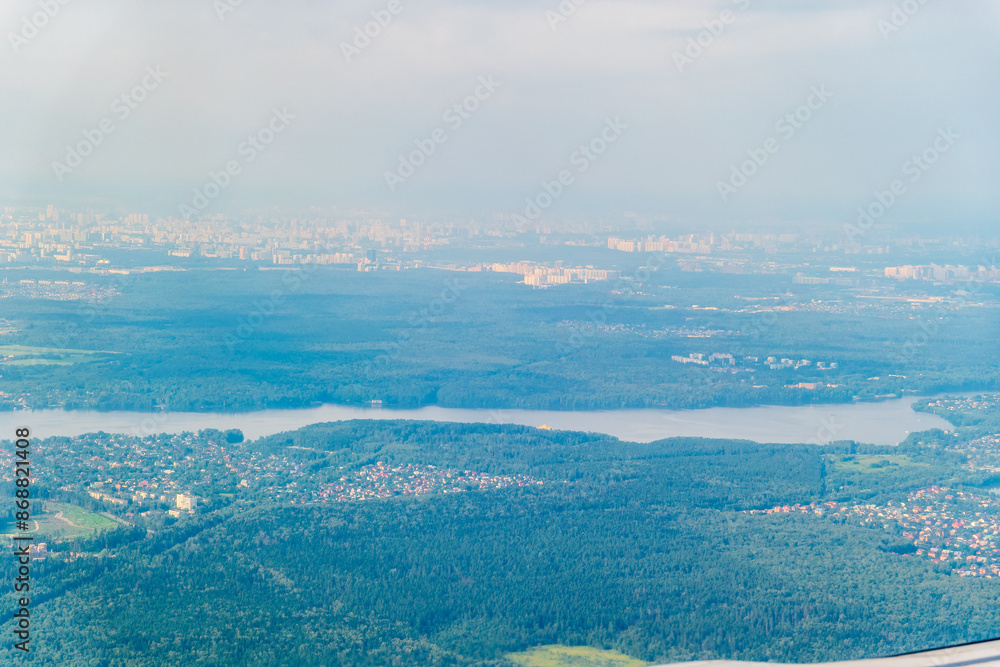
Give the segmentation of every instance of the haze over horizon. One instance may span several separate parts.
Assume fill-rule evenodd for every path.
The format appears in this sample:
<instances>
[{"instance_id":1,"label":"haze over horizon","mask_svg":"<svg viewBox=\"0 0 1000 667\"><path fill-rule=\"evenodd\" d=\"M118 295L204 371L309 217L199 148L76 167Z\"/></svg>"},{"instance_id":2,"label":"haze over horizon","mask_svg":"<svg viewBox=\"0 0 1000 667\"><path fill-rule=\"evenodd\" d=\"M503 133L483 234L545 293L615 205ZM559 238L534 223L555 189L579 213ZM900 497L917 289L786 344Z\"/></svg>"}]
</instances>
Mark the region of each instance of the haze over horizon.
<instances>
[{"instance_id":1,"label":"haze over horizon","mask_svg":"<svg viewBox=\"0 0 1000 667\"><path fill-rule=\"evenodd\" d=\"M0 199L6 205L55 203L64 206L118 202L174 217L229 161L238 160L240 171L203 212L207 215L253 206L316 206L385 211L401 215L523 215L526 198L535 198L565 170L573 176L543 214L547 218L636 214L662 219L717 224L730 221L842 223L898 178L908 185L883 220L894 225L948 223L985 226L998 220L994 157L1000 144L994 116L998 101L998 5L978 2L925 3L909 16L891 2L818 2L806 7L788 1L564 2L506 3L401 0L388 21L388 0L328 9L309 1L280 3L190 0L154 7L118 0L30 2L17 0L0 9L5 44L0 59L0 83L13 103L0 110L7 137L0 159ZM109 118L113 129L68 173L57 174L53 164ZM772 139L766 162L724 199L717 184L730 181L732 171ZM958 139L913 181L904 165L950 130ZM399 159L426 144L437 129L439 140L420 166L390 187L385 172L399 172ZM287 124L252 160L239 147L273 120L276 109ZM619 129L603 154L581 160L578 149L600 136L609 122ZM792 133L778 122L811 101L814 108ZM386 25L367 41L357 36L376 12ZM466 114L452 108L479 89L480 98ZM34 32L26 27L46 6L51 13ZM142 100L121 101L146 79Z\"/></svg>"}]
</instances>

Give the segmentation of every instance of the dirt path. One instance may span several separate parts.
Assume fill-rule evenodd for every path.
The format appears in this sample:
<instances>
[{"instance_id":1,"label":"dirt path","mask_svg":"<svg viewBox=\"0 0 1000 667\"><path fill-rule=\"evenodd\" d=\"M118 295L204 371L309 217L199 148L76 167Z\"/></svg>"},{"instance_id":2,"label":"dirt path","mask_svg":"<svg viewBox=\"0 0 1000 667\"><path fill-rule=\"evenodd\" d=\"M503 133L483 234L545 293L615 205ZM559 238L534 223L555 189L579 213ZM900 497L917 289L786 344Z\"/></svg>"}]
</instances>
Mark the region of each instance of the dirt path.
<instances>
[{"instance_id":1,"label":"dirt path","mask_svg":"<svg viewBox=\"0 0 1000 667\"><path fill-rule=\"evenodd\" d=\"M68 519L62 516L64 511L60 511L54 515L54 518L58 519L65 522L73 527L80 528L84 528L81 526L79 526Z\"/></svg>"}]
</instances>

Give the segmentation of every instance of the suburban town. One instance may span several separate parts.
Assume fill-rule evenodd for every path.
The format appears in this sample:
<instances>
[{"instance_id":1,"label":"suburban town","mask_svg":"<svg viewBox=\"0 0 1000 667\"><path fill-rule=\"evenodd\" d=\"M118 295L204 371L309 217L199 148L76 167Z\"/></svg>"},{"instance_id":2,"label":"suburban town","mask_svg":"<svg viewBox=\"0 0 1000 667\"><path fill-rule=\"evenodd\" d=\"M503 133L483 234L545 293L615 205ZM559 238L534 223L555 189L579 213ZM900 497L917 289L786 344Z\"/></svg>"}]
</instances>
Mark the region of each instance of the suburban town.
<instances>
[{"instance_id":1,"label":"suburban town","mask_svg":"<svg viewBox=\"0 0 1000 667\"><path fill-rule=\"evenodd\" d=\"M906 501L889 502L883 506L871 504L842 505L835 502L787 505L764 510L749 510L748 514L810 514L838 521L854 523L858 525L889 530L902 529L904 538L913 544L913 551L902 551L903 556L912 555L952 566L954 573L961 576L995 578L1000 576L1000 497L973 494L944 487L932 486L909 494Z\"/></svg>"},{"instance_id":2,"label":"suburban town","mask_svg":"<svg viewBox=\"0 0 1000 667\"><path fill-rule=\"evenodd\" d=\"M1000 488L972 492L933 484L909 493L904 500L890 500L883 504L843 504L836 502L785 505L763 510L749 510L749 514L805 514L899 533L913 548L900 550L900 555L921 557L952 568L955 574L973 577L1000 578ZM945 415L955 423L972 422L972 435L959 438L957 433L944 433L949 439L956 438L955 444L945 444L944 451L959 455L963 471L992 478L1000 471L1000 436L991 431L981 436L983 427L974 425L992 414L1000 403L1000 393L988 393L932 400L926 403L926 409Z\"/></svg>"},{"instance_id":3,"label":"suburban town","mask_svg":"<svg viewBox=\"0 0 1000 667\"><path fill-rule=\"evenodd\" d=\"M314 498L320 502L331 500L342 502L367 500L400 496L412 496L435 493L454 493L469 490L483 491L501 489L511 486L542 485L541 481L522 475L491 475L469 471L458 471L427 465L403 465L391 466L382 461L372 465L366 466L341 477L337 482L320 485L314 494Z\"/></svg>"},{"instance_id":4,"label":"suburban town","mask_svg":"<svg viewBox=\"0 0 1000 667\"><path fill-rule=\"evenodd\" d=\"M51 438L38 441L33 448L35 484L49 487L53 496L71 502L89 498L100 508L126 520L166 515L175 518L213 508L223 499L243 498L294 503L316 503L361 501L402 496L495 490L543 483L525 475L494 475L468 470L455 470L427 465L378 463L356 467L315 466L314 451L289 447L287 455L269 454L245 442L238 431L203 431L176 435L144 436L100 433L68 438ZM13 481L13 449L5 447L0 454L1 479Z\"/></svg>"}]
</instances>

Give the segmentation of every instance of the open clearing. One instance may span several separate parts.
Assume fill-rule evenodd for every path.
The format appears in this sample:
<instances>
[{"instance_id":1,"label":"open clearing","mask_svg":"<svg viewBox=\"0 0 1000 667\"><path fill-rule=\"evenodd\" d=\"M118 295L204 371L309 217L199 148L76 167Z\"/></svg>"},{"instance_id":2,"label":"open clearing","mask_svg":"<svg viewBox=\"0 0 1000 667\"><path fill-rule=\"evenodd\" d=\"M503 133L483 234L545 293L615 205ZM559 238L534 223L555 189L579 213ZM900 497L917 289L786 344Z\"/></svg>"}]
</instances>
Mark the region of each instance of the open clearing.
<instances>
[{"instance_id":1,"label":"open clearing","mask_svg":"<svg viewBox=\"0 0 1000 667\"><path fill-rule=\"evenodd\" d=\"M33 515L32 529L28 531L38 541L53 540L66 540L89 536L99 531L106 530L117 525L115 521L104 516L70 504L50 502L40 503L36 501L32 503ZM7 527L6 531L11 531L12 527Z\"/></svg>"},{"instance_id":2,"label":"open clearing","mask_svg":"<svg viewBox=\"0 0 1000 667\"><path fill-rule=\"evenodd\" d=\"M547 645L533 648L523 652L506 654L506 658L519 665L526 667L646 667L647 663L640 661L618 652L601 650L590 647L553 645Z\"/></svg>"},{"instance_id":3,"label":"open clearing","mask_svg":"<svg viewBox=\"0 0 1000 667\"><path fill-rule=\"evenodd\" d=\"M929 468L929 464L912 461L908 456L902 455L855 455L837 459L833 462L836 467L846 472L865 473L872 473L893 469L919 467Z\"/></svg>"},{"instance_id":4,"label":"open clearing","mask_svg":"<svg viewBox=\"0 0 1000 667\"><path fill-rule=\"evenodd\" d=\"M0 363L8 365L18 365L22 366L35 365L69 365L93 361L103 352L82 350L36 347L17 345L0 345Z\"/></svg>"}]
</instances>

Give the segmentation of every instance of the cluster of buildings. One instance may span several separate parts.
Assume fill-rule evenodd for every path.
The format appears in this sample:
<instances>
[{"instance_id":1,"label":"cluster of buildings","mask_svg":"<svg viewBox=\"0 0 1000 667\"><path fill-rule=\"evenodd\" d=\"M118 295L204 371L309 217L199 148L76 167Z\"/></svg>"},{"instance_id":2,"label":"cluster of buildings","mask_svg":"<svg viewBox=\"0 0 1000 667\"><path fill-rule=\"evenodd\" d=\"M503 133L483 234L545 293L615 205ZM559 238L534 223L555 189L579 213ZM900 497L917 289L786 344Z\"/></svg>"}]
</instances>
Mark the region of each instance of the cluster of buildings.
<instances>
[{"instance_id":1,"label":"cluster of buildings","mask_svg":"<svg viewBox=\"0 0 1000 667\"><path fill-rule=\"evenodd\" d=\"M803 359L798 360L787 358L777 358L773 356L768 356L763 364L774 370L786 369L790 368L796 370L811 366L813 362ZM817 370L833 370L838 368L838 362L830 362L818 361L815 366Z\"/></svg>"},{"instance_id":2,"label":"cluster of buildings","mask_svg":"<svg viewBox=\"0 0 1000 667\"><path fill-rule=\"evenodd\" d=\"M956 414L968 412L982 412L993 410L1000 406L1000 394L989 394L977 396L956 398L940 399L927 403L927 408L935 408Z\"/></svg>"},{"instance_id":3,"label":"cluster of buildings","mask_svg":"<svg viewBox=\"0 0 1000 667\"><path fill-rule=\"evenodd\" d=\"M69 438L53 438L34 441L32 451L36 481L58 489L72 502L74 493L101 502L107 510L125 517L194 514L199 506L215 494L249 496L256 499L298 503L362 500L397 496L476 490L491 490L542 483L524 475L493 475L471 471L461 471L425 465L391 465L380 463L342 472L336 481L330 481L333 470L305 465L294 447L288 455L269 454L243 442L230 443L221 431L208 430L197 433L167 434L141 437L136 435L99 433ZM0 478L13 482L13 448L0 450Z\"/></svg>"},{"instance_id":4,"label":"cluster of buildings","mask_svg":"<svg viewBox=\"0 0 1000 667\"><path fill-rule=\"evenodd\" d=\"M940 266L935 264L928 265L909 265L890 267L885 267L884 276L901 280L909 279L942 282L965 281L990 282L1000 282L1000 268L980 266L973 268L960 265L955 266L949 265Z\"/></svg>"},{"instance_id":5,"label":"cluster of buildings","mask_svg":"<svg viewBox=\"0 0 1000 667\"><path fill-rule=\"evenodd\" d=\"M751 510L750 514L810 514L900 532L907 541L912 543L912 555L952 566L954 573L963 576L1000 578L1000 495L972 493L940 486L931 486L909 494L906 501L889 501L884 506L871 504L841 505L835 502L787 505L764 510ZM991 434L949 445L945 449L965 456L963 467L971 472L1000 473L1000 435ZM928 407L955 414L994 411L1000 404L1000 393L930 401Z\"/></svg>"},{"instance_id":6,"label":"cluster of buildings","mask_svg":"<svg viewBox=\"0 0 1000 667\"><path fill-rule=\"evenodd\" d=\"M22 396L17 396L6 392L0 391L0 409L6 410L23 409L28 409L26 397Z\"/></svg>"},{"instance_id":7,"label":"cluster of buildings","mask_svg":"<svg viewBox=\"0 0 1000 667\"><path fill-rule=\"evenodd\" d=\"M792 369L796 370L813 366L813 361L802 359L779 358L772 356L767 357L762 364L757 356L747 356L740 360L736 359L731 353L691 353L687 356L674 355L670 358L675 362L685 364L691 364L713 368L739 368L743 370L750 370L764 367L774 370ZM822 362L815 362L815 369L820 370L835 370L839 366L837 362Z\"/></svg>"},{"instance_id":8,"label":"cluster of buildings","mask_svg":"<svg viewBox=\"0 0 1000 667\"><path fill-rule=\"evenodd\" d=\"M860 525L895 530L902 529L904 538L913 543L913 554L940 563L951 564L954 573L963 576L994 578L1000 577L1000 498L978 495L937 486L932 486L909 494L906 502L889 502L884 506L871 504L841 505L835 502L787 505L764 510L749 510L749 514L811 514L844 521L856 522Z\"/></svg>"},{"instance_id":9,"label":"cluster of buildings","mask_svg":"<svg viewBox=\"0 0 1000 667\"><path fill-rule=\"evenodd\" d=\"M99 302L104 299L119 294L113 287L101 286L81 281L55 280L37 280L25 279L14 281L3 278L0 282L0 299L14 297L19 298L67 301L82 301L90 303ZM10 333L13 329L6 330L0 325L0 333Z\"/></svg>"},{"instance_id":10,"label":"cluster of buildings","mask_svg":"<svg viewBox=\"0 0 1000 667\"><path fill-rule=\"evenodd\" d=\"M729 337L742 335L741 331L732 329L728 330L686 326L674 327L668 327L650 330L645 328L639 329L632 325L608 325L607 328L613 331L616 327L622 330L628 330L639 335L655 337L668 336L674 336L692 338L710 338L714 336L725 336Z\"/></svg>"},{"instance_id":11,"label":"cluster of buildings","mask_svg":"<svg viewBox=\"0 0 1000 667\"><path fill-rule=\"evenodd\" d=\"M562 267L560 262L556 262L556 267L549 267L530 262L508 263L480 264L464 270L474 272L489 271L522 275L524 284L539 287L577 282L586 282L613 280L619 278L619 271L597 269L592 266L569 268Z\"/></svg>"},{"instance_id":12,"label":"cluster of buildings","mask_svg":"<svg viewBox=\"0 0 1000 667\"><path fill-rule=\"evenodd\" d=\"M168 510L168 514L175 518L179 518L182 512L186 512L190 514L194 514L197 503L197 497L187 493L176 494L176 508Z\"/></svg>"},{"instance_id":13,"label":"cluster of buildings","mask_svg":"<svg viewBox=\"0 0 1000 667\"><path fill-rule=\"evenodd\" d=\"M608 249L624 252L688 253L710 254L715 243L715 234L710 234L708 239L695 235L689 235L673 240L663 236L656 238L650 236L644 239L634 240L623 239L616 237L609 237L607 243Z\"/></svg>"},{"instance_id":14,"label":"cluster of buildings","mask_svg":"<svg viewBox=\"0 0 1000 667\"><path fill-rule=\"evenodd\" d=\"M288 458L265 454L242 445L228 443L223 433L216 431L203 431L199 433L168 434L140 437L136 435L99 433L73 437L43 439L33 443L34 473L38 480L67 494L85 495L104 504L110 510L131 515L171 511L175 515L195 512L199 497L207 497L216 492L231 492L252 488L272 498L280 497L305 475L299 463ZM0 477L11 482L13 466L11 451L0 451Z\"/></svg>"},{"instance_id":15,"label":"cluster of buildings","mask_svg":"<svg viewBox=\"0 0 1000 667\"><path fill-rule=\"evenodd\" d=\"M32 543L28 545L28 550L30 558L34 561L44 560L49 554L46 542L41 542L39 543Z\"/></svg>"},{"instance_id":16,"label":"cluster of buildings","mask_svg":"<svg viewBox=\"0 0 1000 667\"><path fill-rule=\"evenodd\" d=\"M714 366L725 367L735 367L735 360L732 354L726 353L712 353L707 355L703 353L691 353L686 357L678 355L674 355L670 358L676 362L684 364L691 364L710 367Z\"/></svg>"},{"instance_id":17,"label":"cluster of buildings","mask_svg":"<svg viewBox=\"0 0 1000 667\"><path fill-rule=\"evenodd\" d=\"M975 471L984 471L992 473L1000 473L1000 436L994 435L987 435L970 441L966 443L961 443L948 447L947 449L964 454L967 460L964 465L967 469Z\"/></svg>"},{"instance_id":18,"label":"cluster of buildings","mask_svg":"<svg viewBox=\"0 0 1000 667\"><path fill-rule=\"evenodd\" d=\"M883 263L844 267L830 266L831 276L815 276L817 253L857 253L820 234L697 233L666 236L622 231L653 228L646 222L537 223L530 229L508 224L502 215L488 221L469 220L437 222L384 218L366 211L343 213L312 211L299 216L250 215L234 219L218 213L195 219L151 216L145 213L108 214L60 210L53 206L42 209L23 209L0 206L0 266L34 266L111 271L111 261L118 265L148 263L179 267L214 265L230 268L239 264L291 266L320 265L359 271L396 271L427 266L429 250L437 259L465 248L507 244L601 248L623 253L674 254L677 266L684 271L714 271L735 274L790 274L795 284L874 288L882 281ZM615 279L617 272L589 267L547 267L517 264L491 270L519 273L527 286L542 287L567 283ZM979 280L1000 282L1000 268L929 265L886 267L883 276L940 281ZM937 240L897 238L900 247L919 248L922 257L929 249L982 248L982 239ZM880 246L867 252L889 253L889 248ZM486 265L458 270L490 270Z\"/></svg>"},{"instance_id":19,"label":"cluster of buildings","mask_svg":"<svg viewBox=\"0 0 1000 667\"><path fill-rule=\"evenodd\" d=\"M857 285L858 281L850 278L834 277L823 277L807 276L802 273L798 273L793 279L793 284L808 285L833 285L849 287Z\"/></svg>"},{"instance_id":20,"label":"cluster of buildings","mask_svg":"<svg viewBox=\"0 0 1000 667\"><path fill-rule=\"evenodd\" d=\"M174 480L164 480L163 484L156 482L150 483L146 480L140 480L138 484L140 489L128 494L129 486L125 485L126 493L122 494L122 483L114 483L114 491L110 493L102 490L104 486L104 482L94 482L89 485L87 492L92 498L114 505L123 506L130 502L137 504L174 504L172 508L167 510L168 515L178 518L183 511L194 515L197 502L197 497L187 493L180 493L174 494L172 490L178 486ZM138 512L142 516L148 516L156 510L147 510ZM73 491L73 486L63 486L62 491Z\"/></svg>"},{"instance_id":21,"label":"cluster of buildings","mask_svg":"<svg viewBox=\"0 0 1000 667\"><path fill-rule=\"evenodd\" d=\"M702 326L683 326L655 328L640 324L612 323L595 323L594 326L597 330L605 333L630 334L646 338L683 337L692 338L710 338L716 336L736 337L742 335L741 331L734 329L713 329ZM568 320L559 321L556 326L574 328L580 326L579 322ZM672 305L665 308L673 308Z\"/></svg>"},{"instance_id":22,"label":"cluster of buildings","mask_svg":"<svg viewBox=\"0 0 1000 667\"><path fill-rule=\"evenodd\" d=\"M502 489L510 486L541 485L541 481L522 475L490 475L478 472L453 470L427 465L415 465L409 464L392 466L382 462L366 466L341 477L338 481L320 486L314 493L316 500L320 502L334 501L345 502L437 493L451 493L473 490L481 491Z\"/></svg>"},{"instance_id":23,"label":"cluster of buildings","mask_svg":"<svg viewBox=\"0 0 1000 667\"><path fill-rule=\"evenodd\" d=\"M232 221L221 214L198 220L169 217L151 219L148 214L139 213L111 216L91 212L73 213L50 207L42 211L17 210L9 207L0 210L0 265L48 260L69 266L92 265L107 261L106 254L123 250L161 250L167 257L186 258L196 257L278 264L316 264L353 266L360 269L376 261L378 251L413 251L448 245L455 237L468 238L483 232L474 226L451 223L420 223L401 219L397 222L367 217L332 219L323 216Z\"/></svg>"},{"instance_id":24,"label":"cluster of buildings","mask_svg":"<svg viewBox=\"0 0 1000 667\"><path fill-rule=\"evenodd\" d=\"M69 266L92 266L106 261L109 253L125 250L160 250L166 257L182 259L202 258L282 265L314 264L333 265L368 270L377 262L384 268L403 268L399 254L457 245L475 239L510 235L492 223L462 222L425 222L402 219L384 219L362 213L337 218L318 214L298 217L233 220L219 213L196 220L171 217L151 217L143 212L112 215L89 212L70 212L51 206L39 210L0 209L0 265L46 261ZM601 226L585 225L583 230L541 228L519 232L564 235L566 245L599 245L604 238L609 249L626 252L706 254L758 249L773 252L815 247L815 242L795 234L688 234L672 239L661 235L635 239L608 237ZM538 286L559 283L546 275L538 279ZM551 243L549 236L541 236L542 243ZM601 280L609 278L579 278Z\"/></svg>"},{"instance_id":25,"label":"cluster of buildings","mask_svg":"<svg viewBox=\"0 0 1000 667\"><path fill-rule=\"evenodd\" d=\"M674 239L663 236L649 236L637 239L625 239L614 236L608 238L608 248L624 252L642 252L687 253L707 255L717 251L725 252L759 250L769 253L806 246L816 248L817 239L805 239L801 234L766 234L730 232L725 234L709 233L681 235Z\"/></svg>"}]
</instances>

